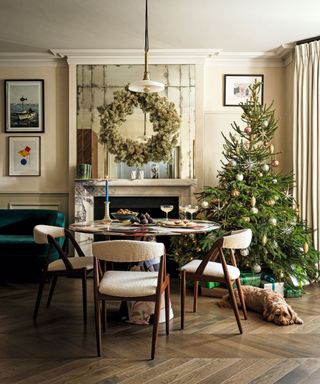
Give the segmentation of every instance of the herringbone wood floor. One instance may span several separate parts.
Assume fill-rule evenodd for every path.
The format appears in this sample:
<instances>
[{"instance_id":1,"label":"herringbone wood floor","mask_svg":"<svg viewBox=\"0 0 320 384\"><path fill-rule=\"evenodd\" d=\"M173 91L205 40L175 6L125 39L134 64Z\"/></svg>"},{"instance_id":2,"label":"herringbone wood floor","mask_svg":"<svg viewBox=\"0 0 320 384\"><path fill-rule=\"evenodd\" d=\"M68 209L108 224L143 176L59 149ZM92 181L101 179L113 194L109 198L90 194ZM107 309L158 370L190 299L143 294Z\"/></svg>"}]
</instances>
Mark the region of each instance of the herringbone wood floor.
<instances>
[{"instance_id":1,"label":"herringbone wood floor","mask_svg":"<svg viewBox=\"0 0 320 384\"><path fill-rule=\"evenodd\" d=\"M198 314L191 313L191 294L187 301L186 328L183 332L179 328L179 299L176 281L173 285L172 299L175 317L171 322L171 335L166 337L163 325L160 329L156 359L150 362L151 327L125 324L116 320L116 307L111 307L107 332L104 336L104 357L96 358L92 295L92 290L89 291L89 322L87 328L83 326L81 308L80 281L61 279L58 283L51 307L47 310L42 302L36 326L32 321L32 313L37 288L36 284L22 284L0 285L0 383L51 384L65 383L69 384L114 383L136 384L141 383L163 384L167 383L180 384L232 384L273 384L316 384L320 383L320 286L308 287L303 298L287 300L304 320L304 325L281 327L263 321L258 314L250 312L250 319L244 322L244 334L239 336L232 309L220 309L215 304L217 299L200 297Z\"/></svg>"}]
</instances>

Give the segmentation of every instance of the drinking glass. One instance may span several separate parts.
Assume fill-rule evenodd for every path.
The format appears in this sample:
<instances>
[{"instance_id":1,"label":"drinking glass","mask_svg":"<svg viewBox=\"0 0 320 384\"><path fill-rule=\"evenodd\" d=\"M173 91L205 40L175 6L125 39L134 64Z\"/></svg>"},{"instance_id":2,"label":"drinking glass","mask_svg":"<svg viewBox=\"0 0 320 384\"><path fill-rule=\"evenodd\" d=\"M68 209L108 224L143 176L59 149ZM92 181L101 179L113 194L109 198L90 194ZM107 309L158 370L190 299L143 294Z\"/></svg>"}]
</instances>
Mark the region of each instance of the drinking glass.
<instances>
[{"instance_id":1,"label":"drinking glass","mask_svg":"<svg viewBox=\"0 0 320 384\"><path fill-rule=\"evenodd\" d=\"M196 205L188 205L186 208L186 212L189 212L191 217L191 222L193 219L193 214L198 211L199 207Z\"/></svg>"},{"instance_id":2,"label":"drinking glass","mask_svg":"<svg viewBox=\"0 0 320 384\"><path fill-rule=\"evenodd\" d=\"M180 205L179 208L180 213L183 214L184 214L184 220L186 220L186 216L187 208L185 205Z\"/></svg>"},{"instance_id":3,"label":"drinking glass","mask_svg":"<svg viewBox=\"0 0 320 384\"><path fill-rule=\"evenodd\" d=\"M161 205L160 208L162 211L166 213L166 222L168 222L169 221L168 217L168 213L172 211L174 207L173 205Z\"/></svg>"}]
</instances>

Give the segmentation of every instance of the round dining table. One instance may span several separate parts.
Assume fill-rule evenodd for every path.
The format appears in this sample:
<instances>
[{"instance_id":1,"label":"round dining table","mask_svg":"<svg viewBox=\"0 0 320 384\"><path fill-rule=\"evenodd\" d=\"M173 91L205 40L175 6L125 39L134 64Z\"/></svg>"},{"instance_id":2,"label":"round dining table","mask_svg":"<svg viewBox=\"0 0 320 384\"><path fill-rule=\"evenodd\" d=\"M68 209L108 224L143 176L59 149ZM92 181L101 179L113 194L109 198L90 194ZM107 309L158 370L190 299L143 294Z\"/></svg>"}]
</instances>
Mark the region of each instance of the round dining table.
<instances>
[{"instance_id":1,"label":"round dining table","mask_svg":"<svg viewBox=\"0 0 320 384\"><path fill-rule=\"evenodd\" d=\"M154 219L155 223L153 224L140 224L128 222L122 222L115 220L109 221L99 220L91 222L80 222L74 223L69 226L69 229L75 232L84 233L94 235L101 235L109 238L113 236L122 237L129 237L135 240L140 240L156 241L156 238L162 236L173 236L188 235L204 233L208 233L219 228L219 225L213 222L204 220L198 220L188 221L176 220ZM174 316L170 301L170 318L171 320ZM160 316L160 323L165 322L164 314Z\"/></svg>"},{"instance_id":2,"label":"round dining table","mask_svg":"<svg viewBox=\"0 0 320 384\"><path fill-rule=\"evenodd\" d=\"M154 219L155 223L153 224L142 224L127 222L121 222L116 220L108 221L99 220L91 222L77 222L70 225L69 229L76 232L109 236L123 236L137 238L141 239L145 237L172 236L205 233L210 232L219 228L219 225L211 221L201 220L188 221L176 220L171 220L167 221L163 219Z\"/></svg>"}]
</instances>

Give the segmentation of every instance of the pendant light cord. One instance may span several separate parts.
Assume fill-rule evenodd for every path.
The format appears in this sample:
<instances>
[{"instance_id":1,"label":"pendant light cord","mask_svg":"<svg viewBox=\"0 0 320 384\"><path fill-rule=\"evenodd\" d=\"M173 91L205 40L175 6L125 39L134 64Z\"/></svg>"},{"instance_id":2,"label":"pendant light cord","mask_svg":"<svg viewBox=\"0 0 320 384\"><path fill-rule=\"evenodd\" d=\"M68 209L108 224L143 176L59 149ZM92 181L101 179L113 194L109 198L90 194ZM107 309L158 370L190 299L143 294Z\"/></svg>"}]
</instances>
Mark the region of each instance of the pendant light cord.
<instances>
[{"instance_id":1,"label":"pendant light cord","mask_svg":"<svg viewBox=\"0 0 320 384\"><path fill-rule=\"evenodd\" d=\"M149 45L148 28L148 0L146 0L145 18L145 52L148 52L149 50Z\"/></svg>"}]
</instances>

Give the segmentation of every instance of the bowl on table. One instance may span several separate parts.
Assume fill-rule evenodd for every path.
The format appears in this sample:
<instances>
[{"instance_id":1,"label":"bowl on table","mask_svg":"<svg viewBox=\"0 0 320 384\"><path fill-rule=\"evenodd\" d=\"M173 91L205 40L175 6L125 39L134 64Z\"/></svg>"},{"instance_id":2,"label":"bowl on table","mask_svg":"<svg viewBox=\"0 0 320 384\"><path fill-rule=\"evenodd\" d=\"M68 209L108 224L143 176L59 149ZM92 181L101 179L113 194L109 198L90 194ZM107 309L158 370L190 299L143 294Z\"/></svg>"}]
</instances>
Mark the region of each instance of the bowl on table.
<instances>
[{"instance_id":1,"label":"bowl on table","mask_svg":"<svg viewBox=\"0 0 320 384\"><path fill-rule=\"evenodd\" d=\"M122 221L129 221L137 216L137 214L136 212L128 213L120 213L114 212L116 213L111 213L112 217L117 220Z\"/></svg>"}]
</instances>

